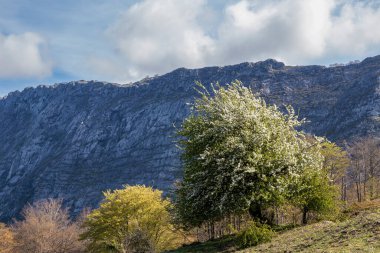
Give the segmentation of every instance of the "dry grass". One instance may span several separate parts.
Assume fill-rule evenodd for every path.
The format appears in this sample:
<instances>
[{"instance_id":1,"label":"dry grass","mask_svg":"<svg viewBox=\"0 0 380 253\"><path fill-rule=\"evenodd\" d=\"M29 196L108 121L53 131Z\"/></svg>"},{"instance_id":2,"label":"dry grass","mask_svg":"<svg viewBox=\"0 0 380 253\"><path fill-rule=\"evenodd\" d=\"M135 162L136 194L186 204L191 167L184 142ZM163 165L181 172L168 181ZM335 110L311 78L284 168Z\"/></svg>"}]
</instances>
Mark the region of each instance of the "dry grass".
<instances>
[{"instance_id":1,"label":"dry grass","mask_svg":"<svg viewBox=\"0 0 380 253\"><path fill-rule=\"evenodd\" d=\"M240 252L297 252L329 252L333 253L356 252L380 252L380 209L373 209L367 206L365 211L361 211L357 213L352 217L344 221L336 222L325 221L310 225L297 228L280 234L269 243L263 244Z\"/></svg>"},{"instance_id":2,"label":"dry grass","mask_svg":"<svg viewBox=\"0 0 380 253\"><path fill-rule=\"evenodd\" d=\"M351 204L348 208L349 212L361 211L366 210L380 209L380 199L375 199L375 200L360 202L356 202Z\"/></svg>"}]
</instances>

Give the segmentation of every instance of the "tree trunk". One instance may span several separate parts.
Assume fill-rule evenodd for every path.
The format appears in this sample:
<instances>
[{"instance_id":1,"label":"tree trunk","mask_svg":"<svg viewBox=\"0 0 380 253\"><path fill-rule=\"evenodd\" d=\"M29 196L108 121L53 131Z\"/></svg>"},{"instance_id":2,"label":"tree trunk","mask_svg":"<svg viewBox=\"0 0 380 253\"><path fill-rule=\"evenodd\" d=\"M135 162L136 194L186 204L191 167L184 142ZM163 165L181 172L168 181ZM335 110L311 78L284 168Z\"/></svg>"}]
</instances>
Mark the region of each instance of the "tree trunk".
<instances>
[{"instance_id":1,"label":"tree trunk","mask_svg":"<svg viewBox=\"0 0 380 253\"><path fill-rule=\"evenodd\" d=\"M365 201L366 200L367 182L368 179L367 170L368 169L364 168L364 172L363 187L363 198L360 199L363 200Z\"/></svg>"},{"instance_id":2,"label":"tree trunk","mask_svg":"<svg viewBox=\"0 0 380 253\"><path fill-rule=\"evenodd\" d=\"M369 186L369 190L370 198L371 200L374 196L373 185L374 173L375 175L374 163L373 159L374 159L373 155L371 155L369 161L369 169L368 174Z\"/></svg>"},{"instance_id":3,"label":"tree trunk","mask_svg":"<svg viewBox=\"0 0 380 253\"><path fill-rule=\"evenodd\" d=\"M262 209L261 211L261 206L258 204L251 204L249 208L249 213L252 219L255 220L259 220L257 221L262 222L264 218L263 219Z\"/></svg>"},{"instance_id":4,"label":"tree trunk","mask_svg":"<svg viewBox=\"0 0 380 253\"><path fill-rule=\"evenodd\" d=\"M277 225L281 224L279 222L279 213L277 205L275 208L276 225Z\"/></svg>"},{"instance_id":5,"label":"tree trunk","mask_svg":"<svg viewBox=\"0 0 380 253\"><path fill-rule=\"evenodd\" d=\"M347 203L348 200L347 195L347 184L344 184L344 199Z\"/></svg>"},{"instance_id":6,"label":"tree trunk","mask_svg":"<svg viewBox=\"0 0 380 253\"><path fill-rule=\"evenodd\" d=\"M210 224L211 223L207 222L207 228L208 240L212 239L211 238L211 233Z\"/></svg>"},{"instance_id":7,"label":"tree trunk","mask_svg":"<svg viewBox=\"0 0 380 253\"><path fill-rule=\"evenodd\" d=\"M302 223L304 225L306 225L308 221L307 218L308 211L309 211L307 207L305 207L303 208Z\"/></svg>"},{"instance_id":8,"label":"tree trunk","mask_svg":"<svg viewBox=\"0 0 380 253\"><path fill-rule=\"evenodd\" d=\"M360 185L359 181L358 183L357 181L356 184L357 198L358 202L361 202Z\"/></svg>"},{"instance_id":9,"label":"tree trunk","mask_svg":"<svg viewBox=\"0 0 380 253\"><path fill-rule=\"evenodd\" d=\"M211 239L215 239L216 238L215 234L216 235L215 231L216 233L215 228L215 224L213 221L211 224L211 232L212 236Z\"/></svg>"},{"instance_id":10,"label":"tree trunk","mask_svg":"<svg viewBox=\"0 0 380 253\"><path fill-rule=\"evenodd\" d=\"M357 188L358 202L362 202L363 198L362 193L362 188L361 190L362 186L361 187L362 181L361 174L359 171L358 178L358 182L356 182Z\"/></svg>"}]
</instances>

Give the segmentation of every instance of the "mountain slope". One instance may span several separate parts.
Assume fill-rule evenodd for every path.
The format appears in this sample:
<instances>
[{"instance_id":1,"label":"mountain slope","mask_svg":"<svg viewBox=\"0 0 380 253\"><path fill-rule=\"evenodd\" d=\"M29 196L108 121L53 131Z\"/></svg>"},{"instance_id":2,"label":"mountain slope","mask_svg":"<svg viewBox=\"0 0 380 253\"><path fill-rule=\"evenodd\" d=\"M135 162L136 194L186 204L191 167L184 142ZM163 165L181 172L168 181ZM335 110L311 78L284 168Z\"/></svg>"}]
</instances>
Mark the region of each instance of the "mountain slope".
<instances>
[{"instance_id":1,"label":"mountain slope","mask_svg":"<svg viewBox=\"0 0 380 253\"><path fill-rule=\"evenodd\" d=\"M189 113L188 105L197 95L194 89L194 81L200 81L206 85L219 81L222 85L238 79L258 92L271 103L293 105L298 113L310 121L303 127L306 131L320 135L325 135L332 140L341 141L368 134L378 134L380 127L380 56L369 58L358 64L333 67L314 66L294 67L272 60L255 63L246 63L223 67L211 67L191 70L182 68L162 76L148 78L130 85L122 85L93 81L81 81L34 88L28 88L21 92L14 92L0 100L0 201L0 219L6 220L18 214L25 203L49 197L62 198L75 214L87 206L96 206L101 198L101 191L120 187L124 184L148 184L169 191L175 179L180 177L181 171L174 135L175 129Z\"/></svg>"}]
</instances>

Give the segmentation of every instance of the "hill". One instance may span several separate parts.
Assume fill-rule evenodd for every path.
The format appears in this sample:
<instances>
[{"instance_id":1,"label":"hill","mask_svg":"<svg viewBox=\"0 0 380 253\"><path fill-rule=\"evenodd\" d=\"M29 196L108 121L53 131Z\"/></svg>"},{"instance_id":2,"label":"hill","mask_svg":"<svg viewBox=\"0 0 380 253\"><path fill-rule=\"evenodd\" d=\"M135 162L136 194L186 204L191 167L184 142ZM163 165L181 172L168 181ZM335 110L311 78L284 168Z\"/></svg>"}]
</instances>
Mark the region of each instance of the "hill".
<instances>
[{"instance_id":1,"label":"hill","mask_svg":"<svg viewBox=\"0 0 380 253\"><path fill-rule=\"evenodd\" d=\"M275 238L271 243L263 244L253 248L241 251L239 252L271 252L275 253L280 252L334 252L338 253L345 252L380 252L380 210L368 210L359 213L354 217L341 222L336 222L324 221L303 227L300 227L282 234Z\"/></svg>"},{"instance_id":2,"label":"hill","mask_svg":"<svg viewBox=\"0 0 380 253\"><path fill-rule=\"evenodd\" d=\"M48 86L41 86L11 93L0 100L0 204L0 220L8 220L17 215L26 203L50 197L63 199L66 206L70 207L74 215L84 208L97 206L104 190L119 188L125 184L144 184L153 186L169 193L174 181L182 175L174 135L175 129L189 113L189 105L197 95L194 86L194 81L200 81L206 85L217 82L223 85L237 79L261 94L267 101L279 105L292 104L301 117L310 120L304 126L304 130L340 142L369 134L380 134L380 55L354 64L330 67L318 66L288 66L274 60L220 67L210 67L199 69L178 69L165 75L147 78L133 84L123 85L94 81L76 81Z\"/></svg>"},{"instance_id":3,"label":"hill","mask_svg":"<svg viewBox=\"0 0 380 253\"><path fill-rule=\"evenodd\" d=\"M380 202L378 202L375 208L371 208L353 212L347 218L342 221L324 221L305 226L298 227L279 234L269 243L262 244L255 247L245 249L240 251L236 249L232 239L228 237L221 239L204 243L203 244L189 245L171 252L176 253L205 252L229 252L252 253L269 253L290 252L295 253L297 252L328 253L375 252L380 252Z\"/></svg>"}]
</instances>

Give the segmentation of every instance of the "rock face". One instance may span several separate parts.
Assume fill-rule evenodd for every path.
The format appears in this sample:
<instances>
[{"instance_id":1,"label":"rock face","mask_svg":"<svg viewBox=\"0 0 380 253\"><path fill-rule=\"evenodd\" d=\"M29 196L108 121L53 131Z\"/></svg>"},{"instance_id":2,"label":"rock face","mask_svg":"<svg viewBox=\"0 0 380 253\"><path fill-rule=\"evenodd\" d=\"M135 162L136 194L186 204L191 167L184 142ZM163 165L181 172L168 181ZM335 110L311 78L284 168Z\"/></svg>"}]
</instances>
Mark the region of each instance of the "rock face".
<instances>
[{"instance_id":1,"label":"rock face","mask_svg":"<svg viewBox=\"0 0 380 253\"><path fill-rule=\"evenodd\" d=\"M80 81L26 89L21 92L14 92L0 100L0 206L0 220L7 220L17 215L26 203L50 197L61 198L74 214L79 212L83 207L94 207L100 202L103 190L118 188L125 184L144 184L153 186L169 192L176 178L181 177L181 169L178 157L179 152L175 144L175 126L179 126L189 112L189 105L198 94L194 91L194 80L207 84L218 82L225 84L237 79L261 94L271 103L293 105L301 118L305 117L309 122L304 125L304 130L319 135L323 135L334 141L341 141L368 134L379 134L380 126L380 55L356 64L332 67L314 66L292 67L273 60L222 67L211 67L191 70L182 68L161 76L146 79L130 85L121 85L92 81Z\"/></svg>"}]
</instances>

